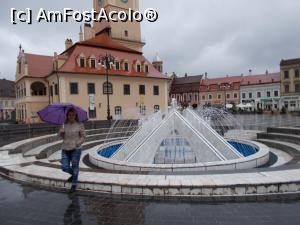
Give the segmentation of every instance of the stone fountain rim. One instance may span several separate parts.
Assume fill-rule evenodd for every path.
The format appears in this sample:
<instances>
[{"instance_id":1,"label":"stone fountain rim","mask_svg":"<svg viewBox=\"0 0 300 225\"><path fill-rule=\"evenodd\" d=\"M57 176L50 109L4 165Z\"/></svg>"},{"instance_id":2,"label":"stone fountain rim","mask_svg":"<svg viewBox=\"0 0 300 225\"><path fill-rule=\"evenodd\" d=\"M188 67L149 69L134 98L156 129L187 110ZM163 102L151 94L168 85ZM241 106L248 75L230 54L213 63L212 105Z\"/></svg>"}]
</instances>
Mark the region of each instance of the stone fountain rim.
<instances>
[{"instance_id":1,"label":"stone fountain rim","mask_svg":"<svg viewBox=\"0 0 300 225\"><path fill-rule=\"evenodd\" d=\"M95 166L103 168L109 170L130 171L143 172L173 172L196 171L219 170L223 170L246 169L255 168L263 165L267 163L269 159L269 147L263 144L254 141L239 139L228 139L228 141L234 141L239 143L246 144L250 145L258 149L258 152L250 156L238 159L222 161L214 162L201 163L185 164L147 164L127 162L120 161L106 158L99 155L98 152L102 149L110 146L124 143L124 141L119 140L102 144L92 148L89 154L89 159L91 163Z\"/></svg>"}]
</instances>

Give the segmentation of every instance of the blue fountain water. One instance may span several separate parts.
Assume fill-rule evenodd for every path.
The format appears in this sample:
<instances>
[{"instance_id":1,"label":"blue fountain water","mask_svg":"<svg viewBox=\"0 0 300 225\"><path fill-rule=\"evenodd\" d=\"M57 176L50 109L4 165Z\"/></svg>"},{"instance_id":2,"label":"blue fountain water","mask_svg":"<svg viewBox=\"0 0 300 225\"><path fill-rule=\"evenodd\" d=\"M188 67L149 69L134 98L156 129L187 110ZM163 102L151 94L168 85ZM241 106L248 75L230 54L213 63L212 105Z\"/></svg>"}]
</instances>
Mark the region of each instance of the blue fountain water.
<instances>
[{"instance_id":1,"label":"blue fountain water","mask_svg":"<svg viewBox=\"0 0 300 225\"><path fill-rule=\"evenodd\" d=\"M259 150L254 147L250 145L234 141L228 141L229 145L230 144L236 149L245 157L247 157L256 153ZM111 157L122 145L123 144L118 144L116 145L112 145L102 149L98 151L98 154L103 157L107 158L111 158Z\"/></svg>"}]
</instances>

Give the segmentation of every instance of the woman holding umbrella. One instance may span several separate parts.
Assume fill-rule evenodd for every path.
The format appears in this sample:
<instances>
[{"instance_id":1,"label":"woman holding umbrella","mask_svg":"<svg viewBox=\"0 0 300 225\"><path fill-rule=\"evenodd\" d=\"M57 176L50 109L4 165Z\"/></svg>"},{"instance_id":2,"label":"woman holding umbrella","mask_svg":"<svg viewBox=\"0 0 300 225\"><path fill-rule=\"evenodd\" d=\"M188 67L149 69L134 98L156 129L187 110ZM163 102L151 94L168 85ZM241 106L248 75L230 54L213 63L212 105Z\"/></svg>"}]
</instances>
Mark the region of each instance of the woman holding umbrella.
<instances>
[{"instance_id":1,"label":"woman holding umbrella","mask_svg":"<svg viewBox=\"0 0 300 225\"><path fill-rule=\"evenodd\" d=\"M59 131L59 136L63 138L62 151L62 157L61 161L62 165L62 170L67 173L71 175L67 181L72 183L72 186L70 192L75 192L77 184L79 171L79 165L81 153L81 147L84 141L86 136L84 127L83 122L88 120L87 112L82 108L70 103L56 103L47 106L42 110L38 112L39 117L45 122L58 125L63 125Z\"/></svg>"},{"instance_id":2,"label":"woman holding umbrella","mask_svg":"<svg viewBox=\"0 0 300 225\"><path fill-rule=\"evenodd\" d=\"M84 142L86 136L84 127L83 123L79 122L78 116L76 111L72 108L67 111L66 118L65 124L64 124L59 131L59 135L63 138L62 151L62 157L61 162L63 171L71 175L67 181L72 184L70 192L75 192L77 184L79 172L79 167L81 152L81 147Z\"/></svg>"}]
</instances>

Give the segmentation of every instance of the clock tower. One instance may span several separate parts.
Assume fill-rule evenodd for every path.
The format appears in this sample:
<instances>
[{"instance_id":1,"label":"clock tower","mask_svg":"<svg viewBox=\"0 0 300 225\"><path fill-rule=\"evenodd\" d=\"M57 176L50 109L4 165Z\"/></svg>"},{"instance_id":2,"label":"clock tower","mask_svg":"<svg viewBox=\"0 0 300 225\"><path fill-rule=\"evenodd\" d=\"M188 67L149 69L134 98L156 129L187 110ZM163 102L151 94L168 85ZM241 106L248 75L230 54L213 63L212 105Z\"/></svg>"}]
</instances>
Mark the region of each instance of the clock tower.
<instances>
[{"instance_id":1,"label":"clock tower","mask_svg":"<svg viewBox=\"0 0 300 225\"><path fill-rule=\"evenodd\" d=\"M139 22L134 22L128 21L124 22L118 21L120 22L115 22L102 20L101 22L94 22L94 30L95 34L96 34L108 28L109 30L109 34L111 38L123 45L129 48L142 52L142 49L145 44L142 40L141 35L141 26ZM107 13L114 11L124 11L129 15L129 8L135 11L139 11L139 0L93 0L94 8L97 12L100 12L101 8L104 8Z\"/></svg>"}]
</instances>

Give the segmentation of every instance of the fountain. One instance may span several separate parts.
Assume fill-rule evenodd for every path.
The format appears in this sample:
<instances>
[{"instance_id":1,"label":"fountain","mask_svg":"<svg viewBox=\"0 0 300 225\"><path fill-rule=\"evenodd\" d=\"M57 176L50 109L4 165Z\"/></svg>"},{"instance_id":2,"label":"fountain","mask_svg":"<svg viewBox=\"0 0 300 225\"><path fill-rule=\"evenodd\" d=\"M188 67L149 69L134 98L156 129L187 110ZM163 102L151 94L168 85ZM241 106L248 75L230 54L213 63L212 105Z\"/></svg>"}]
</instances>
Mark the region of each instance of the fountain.
<instances>
[{"instance_id":1,"label":"fountain","mask_svg":"<svg viewBox=\"0 0 300 225\"><path fill-rule=\"evenodd\" d=\"M228 122L224 125L221 120L226 121L229 116L222 116L225 112L215 111L209 114L208 110L196 111L188 108L181 111L177 109L177 102L173 98L170 110L165 113L159 112L155 113L147 118L144 118L142 124L132 136L126 140L115 140L112 142L105 143L95 152L89 154L90 162L96 166L110 170L133 171L194 171L222 169L241 169L258 167L268 162L269 158L269 151L261 148L250 141L238 140L226 140L216 131L210 125L212 118L218 116L217 130L223 133L229 126Z\"/></svg>"}]
</instances>

